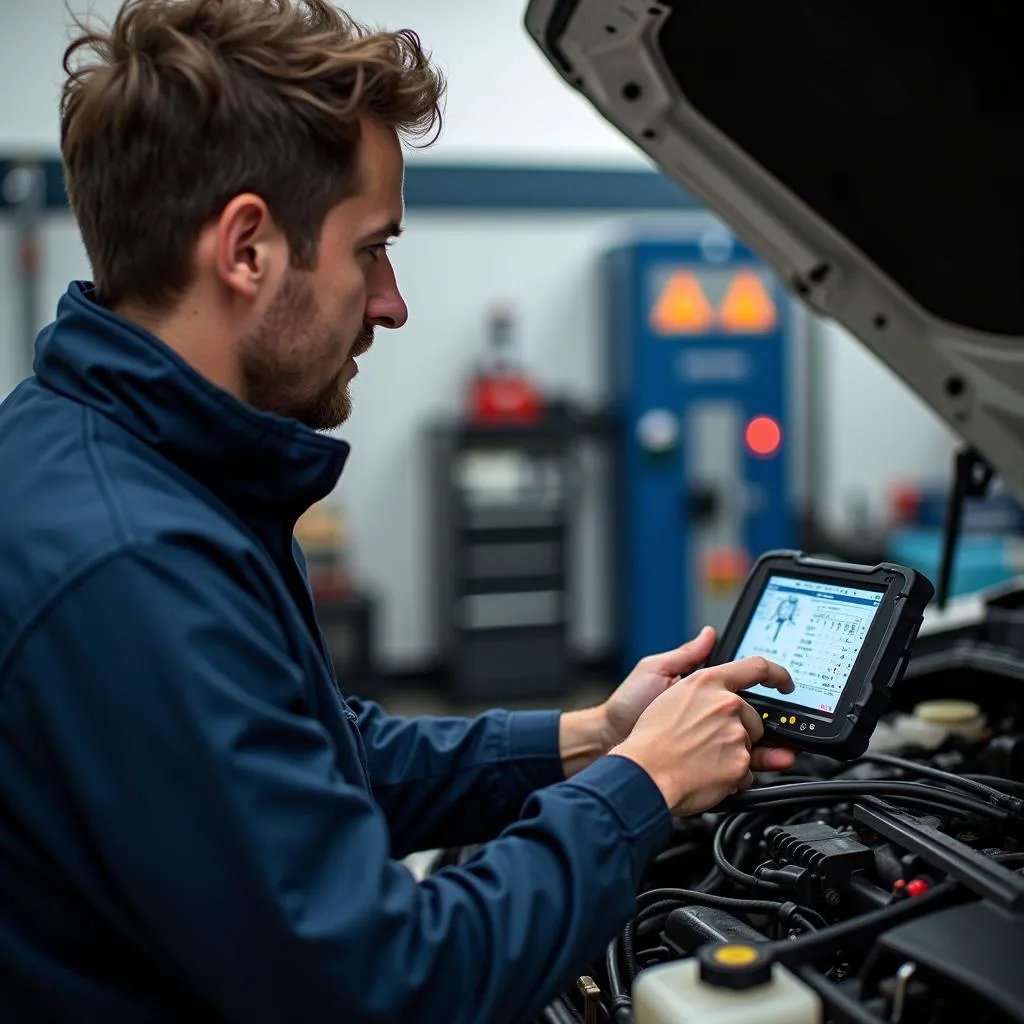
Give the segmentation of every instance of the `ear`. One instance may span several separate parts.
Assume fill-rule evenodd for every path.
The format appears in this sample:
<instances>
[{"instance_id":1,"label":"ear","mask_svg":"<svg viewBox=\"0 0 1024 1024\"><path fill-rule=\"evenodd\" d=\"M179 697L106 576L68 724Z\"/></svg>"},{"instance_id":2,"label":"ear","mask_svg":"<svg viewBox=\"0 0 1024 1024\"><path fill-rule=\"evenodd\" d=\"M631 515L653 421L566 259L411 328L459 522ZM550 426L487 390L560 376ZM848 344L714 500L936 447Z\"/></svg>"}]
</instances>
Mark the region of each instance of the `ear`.
<instances>
[{"instance_id":1,"label":"ear","mask_svg":"<svg viewBox=\"0 0 1024 1024\"><path fill-rule=\"evenodd\" d=\"M282 257L287 260L287 244L271 216L265 201L257 195L246 193L233 198L223 210L216 224L215 239L215 259L217 276L225 286L241 297L252 300L274 275L275 265Z\"/></svg>"}]
</instances>

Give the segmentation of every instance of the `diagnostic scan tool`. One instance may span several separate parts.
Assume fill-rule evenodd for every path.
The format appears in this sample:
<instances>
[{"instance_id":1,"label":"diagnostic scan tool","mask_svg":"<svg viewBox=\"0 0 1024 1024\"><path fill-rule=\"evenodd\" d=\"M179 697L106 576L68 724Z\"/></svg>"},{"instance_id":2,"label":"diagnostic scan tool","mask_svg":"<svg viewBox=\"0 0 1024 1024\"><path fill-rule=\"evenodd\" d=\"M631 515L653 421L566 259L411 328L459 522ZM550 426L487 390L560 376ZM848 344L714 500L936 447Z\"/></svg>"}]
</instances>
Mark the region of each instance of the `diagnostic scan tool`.
<instances>
[{"instance_id":1,"label":"diagnostic scan tool","mask_svg":"<svg viewBox=\"0 0 1024 1024\"><path fill-rule=\"evenodd\" d=\"M885 563L872 567L825 562L794 552L769 552L758 561L750 575L709 664L720 664L759 655L788 669L796 688L789 695L761 686L753 686L741 694L763 715L767 741L848 761L864 753L874 728L889 704L891 692L902 677L926 607L934 593L931 581L908 567Z\"/></svg>"}]
</instances>

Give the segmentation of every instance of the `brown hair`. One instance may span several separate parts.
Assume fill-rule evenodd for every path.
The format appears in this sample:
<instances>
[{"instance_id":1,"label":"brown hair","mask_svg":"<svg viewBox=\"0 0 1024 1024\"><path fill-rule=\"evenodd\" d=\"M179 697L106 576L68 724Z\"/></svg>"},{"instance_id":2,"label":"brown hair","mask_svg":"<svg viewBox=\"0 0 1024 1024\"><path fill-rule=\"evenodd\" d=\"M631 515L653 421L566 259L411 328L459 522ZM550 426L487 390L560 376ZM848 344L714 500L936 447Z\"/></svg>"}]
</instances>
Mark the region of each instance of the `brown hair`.
<instances>
[{"instance_id":1,"label":"brown hair","mask_svg":"<svg viewBox=\"0 0 1024 1024\"><path fill-rule=\"evenodd\" d=\"M67 78L61 100L62 153L68 194L90 259L99 300L110 306L128 299L159 312L173 305L192 278L192 253L200 231L235 195L250 191L261 196L289 242L294 266L312 267L324 219L331 208L356 190L360 117L374 118L397 130L406 139L424 139L440 128L444 82L413 31L372 32L325 0L128 0L105 32L76 21L81 32L63 56Z\"/></svg>"}]
</instances>

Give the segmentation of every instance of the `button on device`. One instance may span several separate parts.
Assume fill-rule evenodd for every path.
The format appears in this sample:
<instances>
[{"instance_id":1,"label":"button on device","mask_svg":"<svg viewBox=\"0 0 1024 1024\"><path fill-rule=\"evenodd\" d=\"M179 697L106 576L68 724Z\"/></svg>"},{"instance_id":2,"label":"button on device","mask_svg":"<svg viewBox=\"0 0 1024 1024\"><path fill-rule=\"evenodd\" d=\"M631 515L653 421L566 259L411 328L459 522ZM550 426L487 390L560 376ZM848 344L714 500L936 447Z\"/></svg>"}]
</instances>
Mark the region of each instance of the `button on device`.
<instances>
[{"instance_id":1,"label":"button on device","mask_svg":"<svg viewBox=\"0 0 1024 1024\"><path fill-rule=\"evenodd\" d=\"M762 718L763 716L763 720L767 720L769 718L769 714L768 712L764 712Z\"/></svg>"},{"instance_id":2,"label":"button on device","mask_svg":"<svg viewBox=\"0 0 1024 1024\"><path fill-rule=\"evenodd\" d=\"M800 723L800 731L803 732L807 730L807 723Z\"/></svg>"},{"instance_id":3,"label":"button on device","mask_svg":"<svg viewBox=\"0 0 1024 1024\"><path fill-rule=\"evenodd\" d=\"M789 718L789 723L790 725L794 725L797 723L797 719L794 715Z\"/></svg>"},{"instance_id":4,"label":"button on device","mask_svg":"<svg viewBox=\"0 0 1024 1024\"><path fill-rule=\"evenodd\" d=\"M780 717L780 723L784 725L787 723L787 717L784 715Z\"/></svg>"}]
</instances>

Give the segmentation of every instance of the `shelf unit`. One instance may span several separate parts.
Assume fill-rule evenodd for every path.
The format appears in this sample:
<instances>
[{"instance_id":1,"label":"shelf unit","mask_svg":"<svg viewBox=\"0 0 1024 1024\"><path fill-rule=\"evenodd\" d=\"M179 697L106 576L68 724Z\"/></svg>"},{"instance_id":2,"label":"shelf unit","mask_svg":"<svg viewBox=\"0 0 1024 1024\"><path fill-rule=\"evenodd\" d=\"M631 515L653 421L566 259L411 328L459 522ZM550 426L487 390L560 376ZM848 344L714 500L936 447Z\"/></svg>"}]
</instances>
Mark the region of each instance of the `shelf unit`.
<instances>
[{"instance_id":1,"label":"shelf unit","mask_svg":"<svg viewBox=\"0 0 1024 1024\"><path fill-rule=\"evenodd\" d=\"M575 446L582 425L574 419L561 417L533 426L475 426L462 423L442 424L432 429L429 465L433 503L432 539L434 544L431 599L435 607L437 635L456 699L487 701L563 696L572 684L570 558L578 492Z\"/></svg>"}]
</instances>

